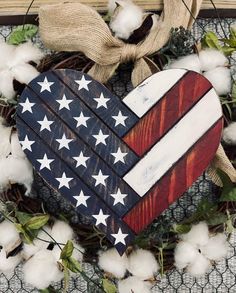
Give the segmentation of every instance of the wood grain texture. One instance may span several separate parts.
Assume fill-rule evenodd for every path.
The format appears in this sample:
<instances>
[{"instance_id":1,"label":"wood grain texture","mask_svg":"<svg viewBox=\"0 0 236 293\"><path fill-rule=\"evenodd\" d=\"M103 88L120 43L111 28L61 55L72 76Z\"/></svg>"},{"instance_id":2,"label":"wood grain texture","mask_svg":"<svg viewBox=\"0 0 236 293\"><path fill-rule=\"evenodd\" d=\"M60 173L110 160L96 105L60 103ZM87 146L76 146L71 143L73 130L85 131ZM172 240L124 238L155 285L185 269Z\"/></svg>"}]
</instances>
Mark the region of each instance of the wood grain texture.
<instances>
[{"instance_id":1,"label":"wood grain texture","mask_svg":"<svg viewBox=\"0 0 236 293\"><path fill-rule=\"evenodd\" d=\"M27 0L0 0L0 15L19 15L25 13L31 1ZM133 1L143 8L147 10L162 10L163 6L163 0L135 0ZM79 2L90 5L97 9L99 11L103 11L107 10L107 0L79 0L81 1L75 0L70 0L70 2ZM227 9L236 9L236 2L233 0L213 0L217 8L222 9L220 8ZM30 14L37 14L38 10L41 5L50 4L54 4L58 3L58 0L36 0L32 7ZM203 0L202 9L212 9L212 5L210 0Z\"/></svg>"}]
</instances>

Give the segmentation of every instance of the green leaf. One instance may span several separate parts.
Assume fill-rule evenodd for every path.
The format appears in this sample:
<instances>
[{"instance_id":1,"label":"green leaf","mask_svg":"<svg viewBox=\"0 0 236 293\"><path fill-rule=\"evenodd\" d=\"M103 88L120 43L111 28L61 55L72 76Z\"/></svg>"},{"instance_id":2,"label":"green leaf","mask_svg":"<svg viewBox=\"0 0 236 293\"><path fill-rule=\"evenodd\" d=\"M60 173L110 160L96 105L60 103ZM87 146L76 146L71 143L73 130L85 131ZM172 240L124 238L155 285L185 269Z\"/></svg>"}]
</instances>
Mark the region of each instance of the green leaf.
<instances>
[{"instance_id":1,"label":"green leaf","mask_svg":"<svg viewBox=\"0 0 236 293\"><path fill-rule=\"evenodd\" d=\"M30 220L25 223L25 227L29 230L37 230L41 228L46 225L50 217L49 215L42 215L38 216L35 216L30 219Z\"/></svg>"},{"instance_id":2,"label":"green leaf","mask_svg":"<svg viewBox=\"0 0 236 293\"><path fill-rule=\"evenodd\" d=\"M236 188L234 184L231 180L230 178L223 170L219 169L218 168L217 172L222 182L223 186L222 192L220 197L220 201L236 201Z\"/></svg>"},{"instance_id":3,"label":"green leaf","mask_svg":"<svg viewBox=\"0 0 236 293\"><path fill-rule=\"evenodd\" d=\"M236 47L236 39L230 39L232 38L228 39L221 39L220 41L224 42L226 44L235 49Z\"/></svg>"},{"instance_id":4,"label":"green leaf","mask_svg":"<svg viewBox=\"0 0 236 293\"><path fill-rule=\"evenodd\" d=\"M64 247L61 252L60 259L66 259L72 256L72 255L74 248L73 242L69 240Z\"/></svg>"},{"instance_id":5,"label":"green leaf","mask_svg":"<svg viewBox=\"0 0 236 293\"><path fill-rule=\"evenodd\" d=\"M226 214L219 212L217 212L208 219L207 220L207 224L211 226L214 226L222 224L227 222L228 218Z\"/></svg>"},{"instance_id":6,"label":"green leaf","mask_svg":"<svg viewBox=\"0 0 236 293\"><path fill-rule=\"evenodd\" d=\"M102 284L103 288L106 293L116 293L118 292L116 287L112 282L107 279L102 279Z\"/></svg>"},{"instance_id":7,"label":"green leaf","mask_svg":"<svg viewBox=\"0 0 236 293\"><path fill-rule=\"evenodd\" d=\"M221 50L221 46L219 42L219 40L217 36L214 32L210 31L208 32L204 35L202 42L202 45L205 47L213 48L216 49Z\"/></svg>"},{"instance_id":8,"label":"green leaf","mask_svg":"<svg viewBox=\"0 0 236 293\"><path fill-rule=\"evenodd\" d=\"M184 234L189 232L191 229L191 225L189 224L174 224L173 227L173 232L180 234Z\"/></svg>"},{"instance_id":9,"label":"green leaf","mask_svg":"<svg viewBox=\"0 0 236 293\"><path fill-rule=\"evenodd\" d=\"M232 55L232 52L233 54L236 50L236 48L234 48L227 46L223 46L222 45L221 50L224 54L228 56Z\"/></svg>"},{"instance_id":10,"label":"green leaf","mask_svg":"<svg viewBox=\"0 0 236 293\"><path fill-rule=\"evenodd\" d=\"M27 24L25 25L17 26L8 37L7 39L7 43L13 45L18 45L27 41L28 40L33 38L36 34L38 30L38 27L35 25Z\"/></svg>"},{"instance_id":11,"label":"green leaf","mask_svg":"<svg viewBox=\"0 0 236 293\"><path fill-rule=\"evenodd\" d=\"M20 224L24 225L33 217L31 213L31 215L23 212L17 211L16 212L16 217L18 220Z\"/></svg>"},{"instance_id":12,"label":"green leaf","mask_svg":"<svg viewBox=\"0 0 236 293\"><path fill-rule=\"evenodd\" d=\"M40 293L60 293L60 291L59 290L54 288L51 286L47 287L49 288L39 290Z\"/></svg>"},{"instance_id":13,"label":"green leaf","mask_svg":"<svg viewBox=\"0 0 236 293\"><path fill-rule=\"evenodd\" d=\"M71 271L75 273L78 273L82 271L81 265L80 264L77 260L72 257L68 257L70 258L64 259L62 260L63 266L70 270Z\"/></svg>"},{"instance_id":14,"label":"green leaf","mask_svg":"<svg viewBox=\"0 0 236 293\"><path fill-rule=\"evenodd\" d=\"M23 242L24 242L28 244L31 244L34 238L29 232L29 230L28 232L26 228L25 230L25 227L20 224L15 223L15 226L17 230L22 236L23 240L22 238Z\"/></svg>"}]
</instances>

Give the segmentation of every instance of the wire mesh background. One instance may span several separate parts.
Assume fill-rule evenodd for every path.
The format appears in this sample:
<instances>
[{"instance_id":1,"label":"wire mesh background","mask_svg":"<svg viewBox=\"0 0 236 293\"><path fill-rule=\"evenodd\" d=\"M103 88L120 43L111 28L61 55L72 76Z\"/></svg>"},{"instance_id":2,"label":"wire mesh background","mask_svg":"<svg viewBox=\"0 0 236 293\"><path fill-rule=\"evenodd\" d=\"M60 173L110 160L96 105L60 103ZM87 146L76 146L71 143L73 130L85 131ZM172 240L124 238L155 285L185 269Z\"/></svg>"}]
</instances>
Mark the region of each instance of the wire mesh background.
<instances>
[{"instance_id":1,"label":"wire mesh background","mask_svg":"<svg viewBox=\"0 0 236 293\"><path fill-rule=\"evenodd\" d=\"M198 293L202 292L211 293L224 293L228 292L232 293L236 293L236 236L234 233L230 241L230 250L226 259L217 264L206 276L196 279L185 273L175 270L168 272L153 289L153 292L157 292L172 293L176 292L183 293L187 292ZM189 216L195 211L198 204L203 197L208 197L213 198L217 191L217 187L213 184L205 173L193 185L180 199L164 212L164 215L169 222L176 223ZM42 200L47 211L52 214L56 215L61 212L70 212L71 223L79 223L82 219L61 196L55 192L49 189L39 177L35 175L35 182L31 196L36 197ZM11 292L15 293L32 292L37 292L39 291L24 283L21 264L12 274L7 276L0 274L0 292ZM224 37L222 29L228 34L230 24L236 21L235 19L223 19L220 26L219 19L198 19L193 28L193 34L196 39L200 39L204 31L212 30L222 37ZM115 94L122 98L130 91L132 90L132 86L130 82L130 73L124 66L123 70L119 71L110 81L108 85ZM99 290L89 285L79 276L70 280L69 292L78 292L99 293ZM12 30L13 26L2 26L0 29L0 39L5 40ZM92 266L88 264L84 264L84 268L89 276L96 279L97 275ZM36 37L34 41L44 49L39 37ZM62 289L62 283L58 283L53 286L58 289ZM236 62L232 68L235 73Z\"/></svg>"}]
</instances>

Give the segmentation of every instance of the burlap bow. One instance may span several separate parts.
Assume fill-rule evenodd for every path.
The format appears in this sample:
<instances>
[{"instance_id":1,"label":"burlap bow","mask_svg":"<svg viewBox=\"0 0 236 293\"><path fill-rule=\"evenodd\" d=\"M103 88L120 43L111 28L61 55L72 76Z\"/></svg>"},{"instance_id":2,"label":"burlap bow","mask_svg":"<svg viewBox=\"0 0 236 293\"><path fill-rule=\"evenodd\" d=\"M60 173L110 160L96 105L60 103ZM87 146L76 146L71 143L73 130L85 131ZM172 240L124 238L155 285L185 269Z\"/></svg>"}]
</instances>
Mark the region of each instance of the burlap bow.
<instances>
[{"instance_id":1,"label":"burlap bow","mask_svg":"<svg viewBox=\"0 0 236 293\"><path fill-rule=\"evenodd\" d=\"M164 8L160 18L159 25L153 28L145 40L136 45L127 44L113 36L109 28L99 14L92 8L79 3L64 3L53 5L42 6L39 11L40 34L45 46L56 51L78 51L82 52L89 58L95 62L89 73L92 77L101 82L104 83L111 77L120 63L124 63L130 61L134 61L134 68L132 74L132 82L134 86L140 83L146 78L153 74L153 62L148 57L164 46L168 40L171 28L182 26L186 28L191 28L194 19L198 14L202 0L185 0L185 6L182 0L164 0ZM227 173L234 182L236 182L236 171L224 152L221 145L209 169L209 173L215 184L222 185L215 169L220 168Z\"/></svg>"}]
</instances>

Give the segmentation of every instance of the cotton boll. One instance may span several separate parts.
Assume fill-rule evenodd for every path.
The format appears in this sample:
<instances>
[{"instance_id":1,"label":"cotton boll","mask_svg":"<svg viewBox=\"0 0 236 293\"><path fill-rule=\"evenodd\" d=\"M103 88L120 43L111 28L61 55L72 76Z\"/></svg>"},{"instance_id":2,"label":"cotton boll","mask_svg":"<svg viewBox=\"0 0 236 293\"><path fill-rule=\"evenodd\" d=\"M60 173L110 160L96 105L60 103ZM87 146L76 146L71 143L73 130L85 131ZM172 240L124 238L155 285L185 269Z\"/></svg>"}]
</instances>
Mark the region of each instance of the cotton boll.
<instances>
[{"instance_id":1,"label":"cotton boll","mask_svg":"<svg viewBox=\"0 0 236 293\"><path fill-rule=\"evenodd\" d=\"M22 259L20 254L18 254L15 256L6 258L6 252L4 248L3 247L0 251L0 273L3 273L8 276L11 274L13 274L14 270L18 265L21 261Z\"/></svg>"},{"instance_id":2,"label":"cotton boll","mask_svg":"<svg viewBox=\"0 0 236 293\"><path fill-rule=\"evenodd\" d=\"M123 39L128 39L131 34L138 28L142 25L143 17L143 12L141 8L131 3L124 5L124 1L118 1L116 2L122 6L117 9L117 13L116 10L113 17L111 20L110 24L109 24L111 29L115 34L116 37Z\"/></svg>"},{"instance_id":3,"label":"cotton boll","mask_svg":"<svg viewBox=\"0 0 236 293\"><path fill-rule=\"evenodd\" d=\"M219 96L228 94L231 90L231 76L230 69L229 69L225 67L218 67L214 69L208 71L203 74L212 84L214 88Z\"/></svg>"},{"instance_id":4,"label":"cotton boll","mask_svg":"<svg viewBox=\"0 0 236 293\"><path fill-rule=\"evenodd\" d=\"M9 100L14 98L16 93L14 90L13 85L13 81L14 77L12 73L8 70L4 70L0 71L0 92L5 98L9 99Z\"/></svg>"},{"instance_id":5,"label":"cotton boll","mask_svg":"<svg viewBox=\"0 0 236 293\"><path fill-rule=\"evenodd\" d=\"M30 82L39 75L39 72L32 66L28 64L21 64L23 65L18 65L12 68L11 71L13 74L16 80L23 84L27 84Z\"/></svg>"},{"instance_id":6,"label":"cotton boll","mask_svg":"<svg viewBox=\"0 0 236 293\"><path fill-rule=\"evenodd\" d=\"M201 254L199 253L198 257L196 258L194 262L187 267L187 272L193 276L195 277L199 277L203 275L208 271L211 266L211 265L210 261Z\"/></svg>"},{"instance_id":7,"label":"cotton boll","mask_svg":"<svg viewBox=\"0 0 236 293\"><path fill-rule=\"evenodd\" d=\"M174 61L170 64L168 68L173 69L185 69L194 71L200 73L201 69L201 67L199 59L197 54L193 54L183 57L180 58Z\"/></svg>"},{"instance_id":8,"label":"cotton boll","mask_svg":"<svg viewBox=\"0 0 236 293\"><path fill-rule=\"evenodd\" d=\"M186 267L191 263L194 262L197 257L199 253L197 249L193 246L190 243L181 241L177 244L174 255L175 261L175 265L178 269L182 269Z\"/></svg>"},{"instance_id":9,"label":"cotton boll","mask_svg":"<svg viewBox=\"0 0 236 293\"><path fill-rule=\"evenodd\" d=\"M123 254L121 257L115 248L113 248L103 252L100 252L99 257L98 264L101 269L112 274L117 278L123 278L126 272L128 265L128 260L126 254Z\"/></svg>"},{"instance_id":10,"label":"cotton boll","mask_svg":"<svg viewBox=\"0 0 236 293\"><path fill-rule=\"evenodd\" d=\"M56 262L52 253L48 250L41 250L38 252L24 264L23 269L24 276L25 282L30 284L38 289L44 289L48 287L51 283L52 282L56 282L62 280L63 276L63 274L58 268L57 262Z\"/></svg>"},{"instance_id":11,"label":"cotton boll","mask_svg":"<svg viewBox=\"0 0 236 293\"><path fill-rule=\"evenodd\" d=\"M159 266L154 256L150 251L142 249L135 250L137 251L132 252L128 259L128 268L129 272L143 280L145 280L153 277L157 272L159 268Z\"/></svg>"},{"instance_id":12,"label":"cotton boll","mask_svg":"<svg viewBox=\"0 0 236 293\"><path fill-rule=\"evenodd\" d=\"M229 126L224 129L223 133L223 137L222 137L224 142L230 145L236 145L236 122L234 122L229 125Z\"/></svg>"},{"instance_id":13,"label":"cotton boll","mask_svg":"<svg viewBox=\"0 0 236 293\"><path fill-rule=\"evenodd\" d=\"M208 71L220 66L221 67L226 65L229 63L228 60L225 55L221 52L217 50L213 49L206 49L199 52L199 58L201 66L201 70L204 71Z\"/></svg>"},{"instance_id":14,"label":"cotton boll","mask_svg":"<svg viewBox=\"0 0 236 293\"><path fill-rule=\"evenodd\" d=\"M118 292L121 293L150 293L151 285L149 282L146 282L142 281L138 278L133 276L126 279L122 280L118 282Z\"/></svg>"},{"instance_id":15,"label":"cotton boll","mask_svg":"<svg viewBox=\"0 0 236 293\"><path fill-rule=\"evenodd\" d=\"M28 42L15 47L15 49L14 54L12 58L11 62L9 65L9 67L13 67L17 65L23 64L32 61L38 64L41 59L42 59L44 55L42 51L37 47L30 42Z\"/></svg>"},{"instance_id":16,"label":"cotton boll","mask_svg":"<svg viewBox=\"0 0 236 293\"><path fill-rule=\"evenodd\" d=\"M184 234L181 235L182 240L190 243L193 245L197 246L200 245L206 245L209 239L209 233L207 224L205 222L201 222L197 224L192 226L191 230L188 233Z\"/></svg>"},{"instance_id":17,"label":"cotton boll","mask_svg":"<svg viewBox=\"0 0 236 293\"><path fill-rule=\"evenodd\" d=\"M226 257L228 251L229 245L227 241L227 239L225 235L221 233L218 234L210 238L207 244L207 245L204 246L200 248L201 251L204 256L211 260L217 261L222 259L222 258Z\"/></svg>"},{"instance_id":18,"label":"cotton boll","mask_svg":"<svg viewBox=\"0 0 236 293\"><path fill-rule=\"evenodd\" d=\"M12 156L22 158L26 158L25 154L24 153L20 144L18 136L16 132L14 132L11 136L11 141L10 148Z\"/></svg>"},{"instance_id":19,"label":"cotton boll","mask_svg":"<svg viewBox=\"0 0 236 293\"><path fill-rule=\"evenodd\" d=\"M8 246L11 244L13 245L15 243L20 240L19 234L17 230L16 229L15 225L7 220L5 220L1 223L0 224L0 245L6 248Z\"/></svg>"},{"instance_id":20,"label":"cotton boll","mask_svg":"<svg viewBox=\"0 0 236 293\"><path fill-rule=\"evenodd\" d=\"M56 221L53 226L52 229L52 236L56 241L58 243L62 244L66 244L68 240L72 240L74 238L74 234L73 230L66 222L62 221Z\"/></svg>"},{"instance_id":21,"label":"cotton boll","mask_svg":"<svg viewBox=\"0 0 236 293\"><path fill-rule=\"evenodd\" d=\"M0 117L0 151L0 159L3 158L4 158L9 154L11 150L10 139L12 128L13 127L7 127L3 125L3 121L5 121Z\"/></svg>"}]
</instances>

